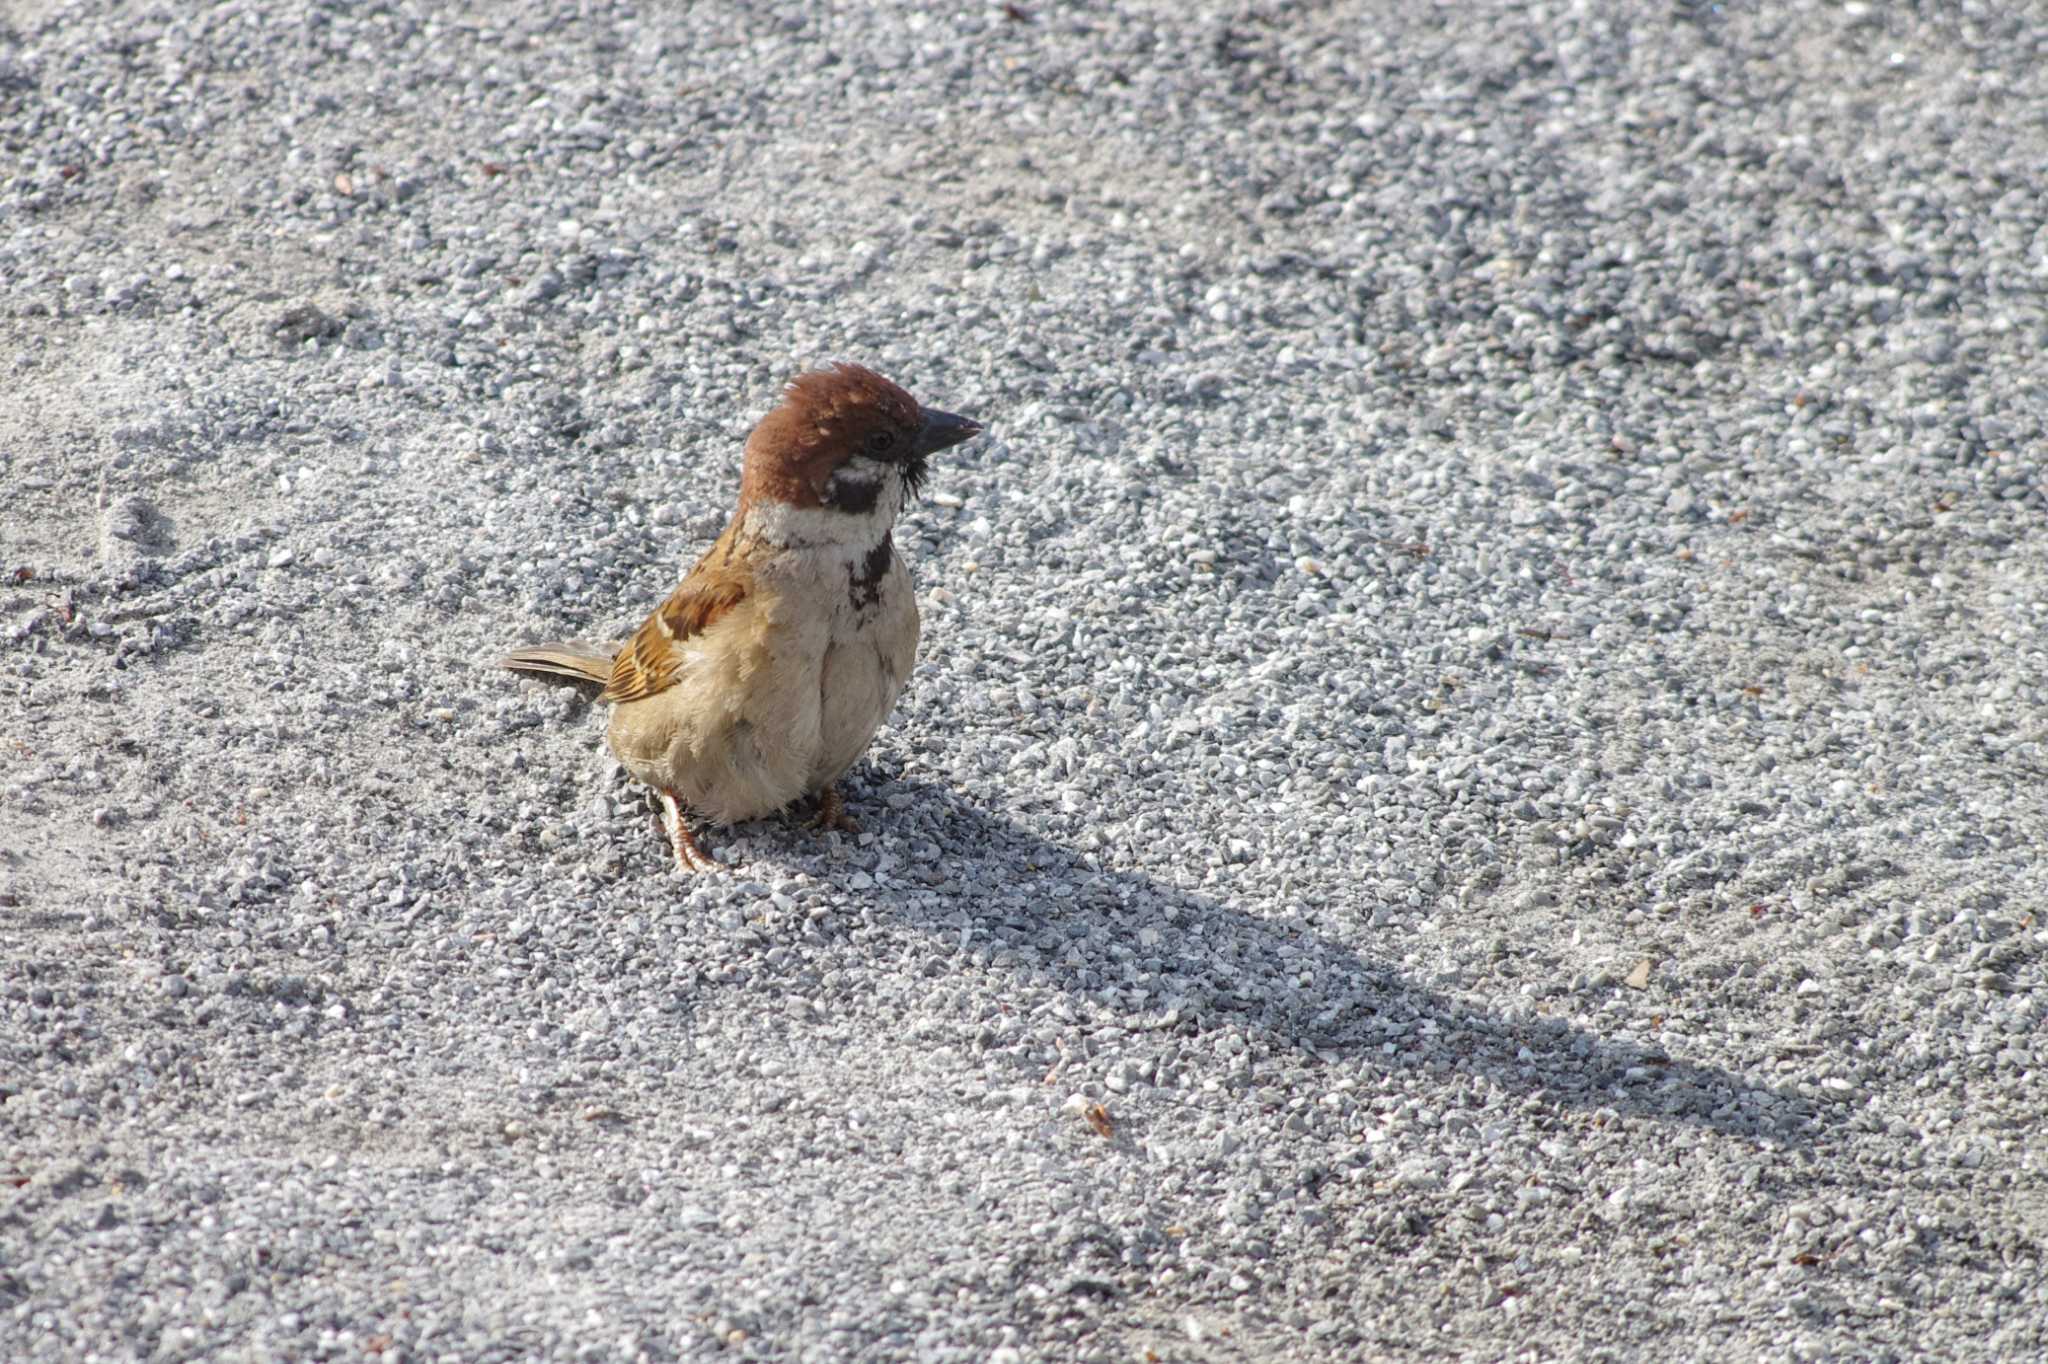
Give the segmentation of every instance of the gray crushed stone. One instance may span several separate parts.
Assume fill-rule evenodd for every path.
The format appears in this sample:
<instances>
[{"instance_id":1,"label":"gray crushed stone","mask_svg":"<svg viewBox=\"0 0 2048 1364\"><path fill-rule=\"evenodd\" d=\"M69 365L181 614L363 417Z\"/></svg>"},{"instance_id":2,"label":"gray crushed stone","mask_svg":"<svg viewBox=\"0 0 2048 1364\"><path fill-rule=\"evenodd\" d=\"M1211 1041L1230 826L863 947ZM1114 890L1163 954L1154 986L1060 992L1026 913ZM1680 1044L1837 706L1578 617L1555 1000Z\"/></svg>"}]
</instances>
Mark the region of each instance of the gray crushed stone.
<instances>
[{"instance_id":1,"label":"gray crushed stone","mask_svg":"<svg viewBox=\"0 0 2048 1364\"><path fill-rule=\"evenodd\" d=\"M2048 17L2035 5L909 6L231 3L204 7L26 0L0 18L0 1354L9 1359L665 1360L2032 1359L2048 1353L2043 1048L2048 836ZM743 432L799 364L859 358L992 431L946 457L900 535L924 600L927 638L910 693L852 782L857 837L764 821L710 839L725 875L679 881L581 696L486 668L509 644L630 627L721 523Z\"/></svg>"}]
</instances>

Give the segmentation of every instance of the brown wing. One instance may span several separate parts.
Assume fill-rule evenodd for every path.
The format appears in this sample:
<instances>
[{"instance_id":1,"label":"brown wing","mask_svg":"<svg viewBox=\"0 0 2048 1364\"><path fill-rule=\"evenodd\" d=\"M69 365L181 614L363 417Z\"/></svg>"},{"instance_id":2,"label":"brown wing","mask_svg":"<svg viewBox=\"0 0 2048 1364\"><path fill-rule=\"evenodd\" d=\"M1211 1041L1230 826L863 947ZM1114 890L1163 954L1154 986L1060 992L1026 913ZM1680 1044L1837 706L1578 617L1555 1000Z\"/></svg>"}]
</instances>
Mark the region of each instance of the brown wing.
<instances>
[{"instance_id":1,"label":"brown wing","mask_svg":"<svg viewBox=\"0 0 2048 1364\"><path fill-rule=\"evenodd\" d=\"M633 701L659 693L675 683L683 668L683 655L679 646L691 637L701 635L747 596L746 581L738 575L705 570L700 564L642 624L612 662L609 681L599 699L616 703Z\"/></svg>"}]
</instances>

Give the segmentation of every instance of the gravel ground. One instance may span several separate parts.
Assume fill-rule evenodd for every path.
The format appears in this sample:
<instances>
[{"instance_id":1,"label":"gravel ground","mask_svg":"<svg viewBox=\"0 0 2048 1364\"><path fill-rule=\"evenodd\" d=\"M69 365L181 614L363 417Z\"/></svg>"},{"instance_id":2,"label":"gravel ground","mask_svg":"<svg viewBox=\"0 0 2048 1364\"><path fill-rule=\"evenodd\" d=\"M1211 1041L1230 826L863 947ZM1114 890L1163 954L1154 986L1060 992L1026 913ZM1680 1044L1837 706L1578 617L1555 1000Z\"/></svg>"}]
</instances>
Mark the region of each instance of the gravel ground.
<instances>
[{"instance_id":1,"label":"gravel ground","mask_svg":"<svg viewBox=\"0 0 2048 1364\"><path fill-rule=\"evenodd\" d=\"M9 1359L756 1359L1089 1360L2039 1358L2048 1347L2044 1045L2048 814L2048 12L2026 4L1244 5L858 7L500 3L13 4L0 44L0 1353ZM860 359L992 431L945 458L901 537L925 602L926 643L906 699L852 782L857 838L767 820L713 838L725 875L678 879L583 696L487 667L510 644L630 627L717 529L735 491L739 438L801 364Z\"/></svg>"}]
</instances>

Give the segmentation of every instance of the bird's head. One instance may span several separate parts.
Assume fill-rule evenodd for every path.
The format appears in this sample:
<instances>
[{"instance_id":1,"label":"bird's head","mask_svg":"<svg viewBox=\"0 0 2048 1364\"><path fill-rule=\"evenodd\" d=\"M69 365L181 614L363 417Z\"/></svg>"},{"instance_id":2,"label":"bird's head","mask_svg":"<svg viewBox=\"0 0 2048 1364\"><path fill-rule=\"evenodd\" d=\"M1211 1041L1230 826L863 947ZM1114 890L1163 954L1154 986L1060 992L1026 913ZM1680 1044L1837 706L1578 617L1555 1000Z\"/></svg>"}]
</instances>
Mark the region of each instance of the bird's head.
<instances>
[{"instance_id":1,"label":"bird's head","mask_svg":"<svg viewBox=\"0 0 2048 1364\"><path fill-rule=\"evenodd\" d=\"M930 455L980 434L981 426L973 420L922 406L898 385L862 366L840 362L799 375L786 386L781 403L758 424L747 441L741 497L745 507L779 506L814 514L828 527L833 517L850 518L845 528L877 520L884 531L926 478Z\"/></svg>"}]
</instances>

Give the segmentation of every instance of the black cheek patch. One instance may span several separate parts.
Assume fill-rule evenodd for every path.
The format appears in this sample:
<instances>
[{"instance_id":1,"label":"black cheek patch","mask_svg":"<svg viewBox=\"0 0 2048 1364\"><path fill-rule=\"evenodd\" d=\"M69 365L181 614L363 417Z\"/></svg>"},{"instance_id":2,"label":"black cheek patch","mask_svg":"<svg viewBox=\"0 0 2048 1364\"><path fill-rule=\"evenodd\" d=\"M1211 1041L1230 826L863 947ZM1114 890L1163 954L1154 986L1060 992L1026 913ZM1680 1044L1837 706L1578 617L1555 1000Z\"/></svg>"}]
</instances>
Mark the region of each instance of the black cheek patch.
<instances>
[{"instance_id":1,"label":"black cheek patch","mask_svg":"<svg viewBox=\"0 0 2048 1364\"><path fill-rule=\"evenodd\" d=\"M886 536L858 562L848 566L850 600L854 609L859 612L875 605L880 600L882 584L890 568L894 553L892 536Z\"/></svg>"},{"instance_id":2,"label":"black cheek patch","mask_svg":"<svg viewBox=\"0 0 2048 1364\"><path fill-rule=\"evenodd\" d=\"M852 514L866 514L874 509L882 492L881 479L866 480L850 477L842 473L835 473L826 481L820 497L821 504L827 508Z\"/></svg>"}]
</instances>

